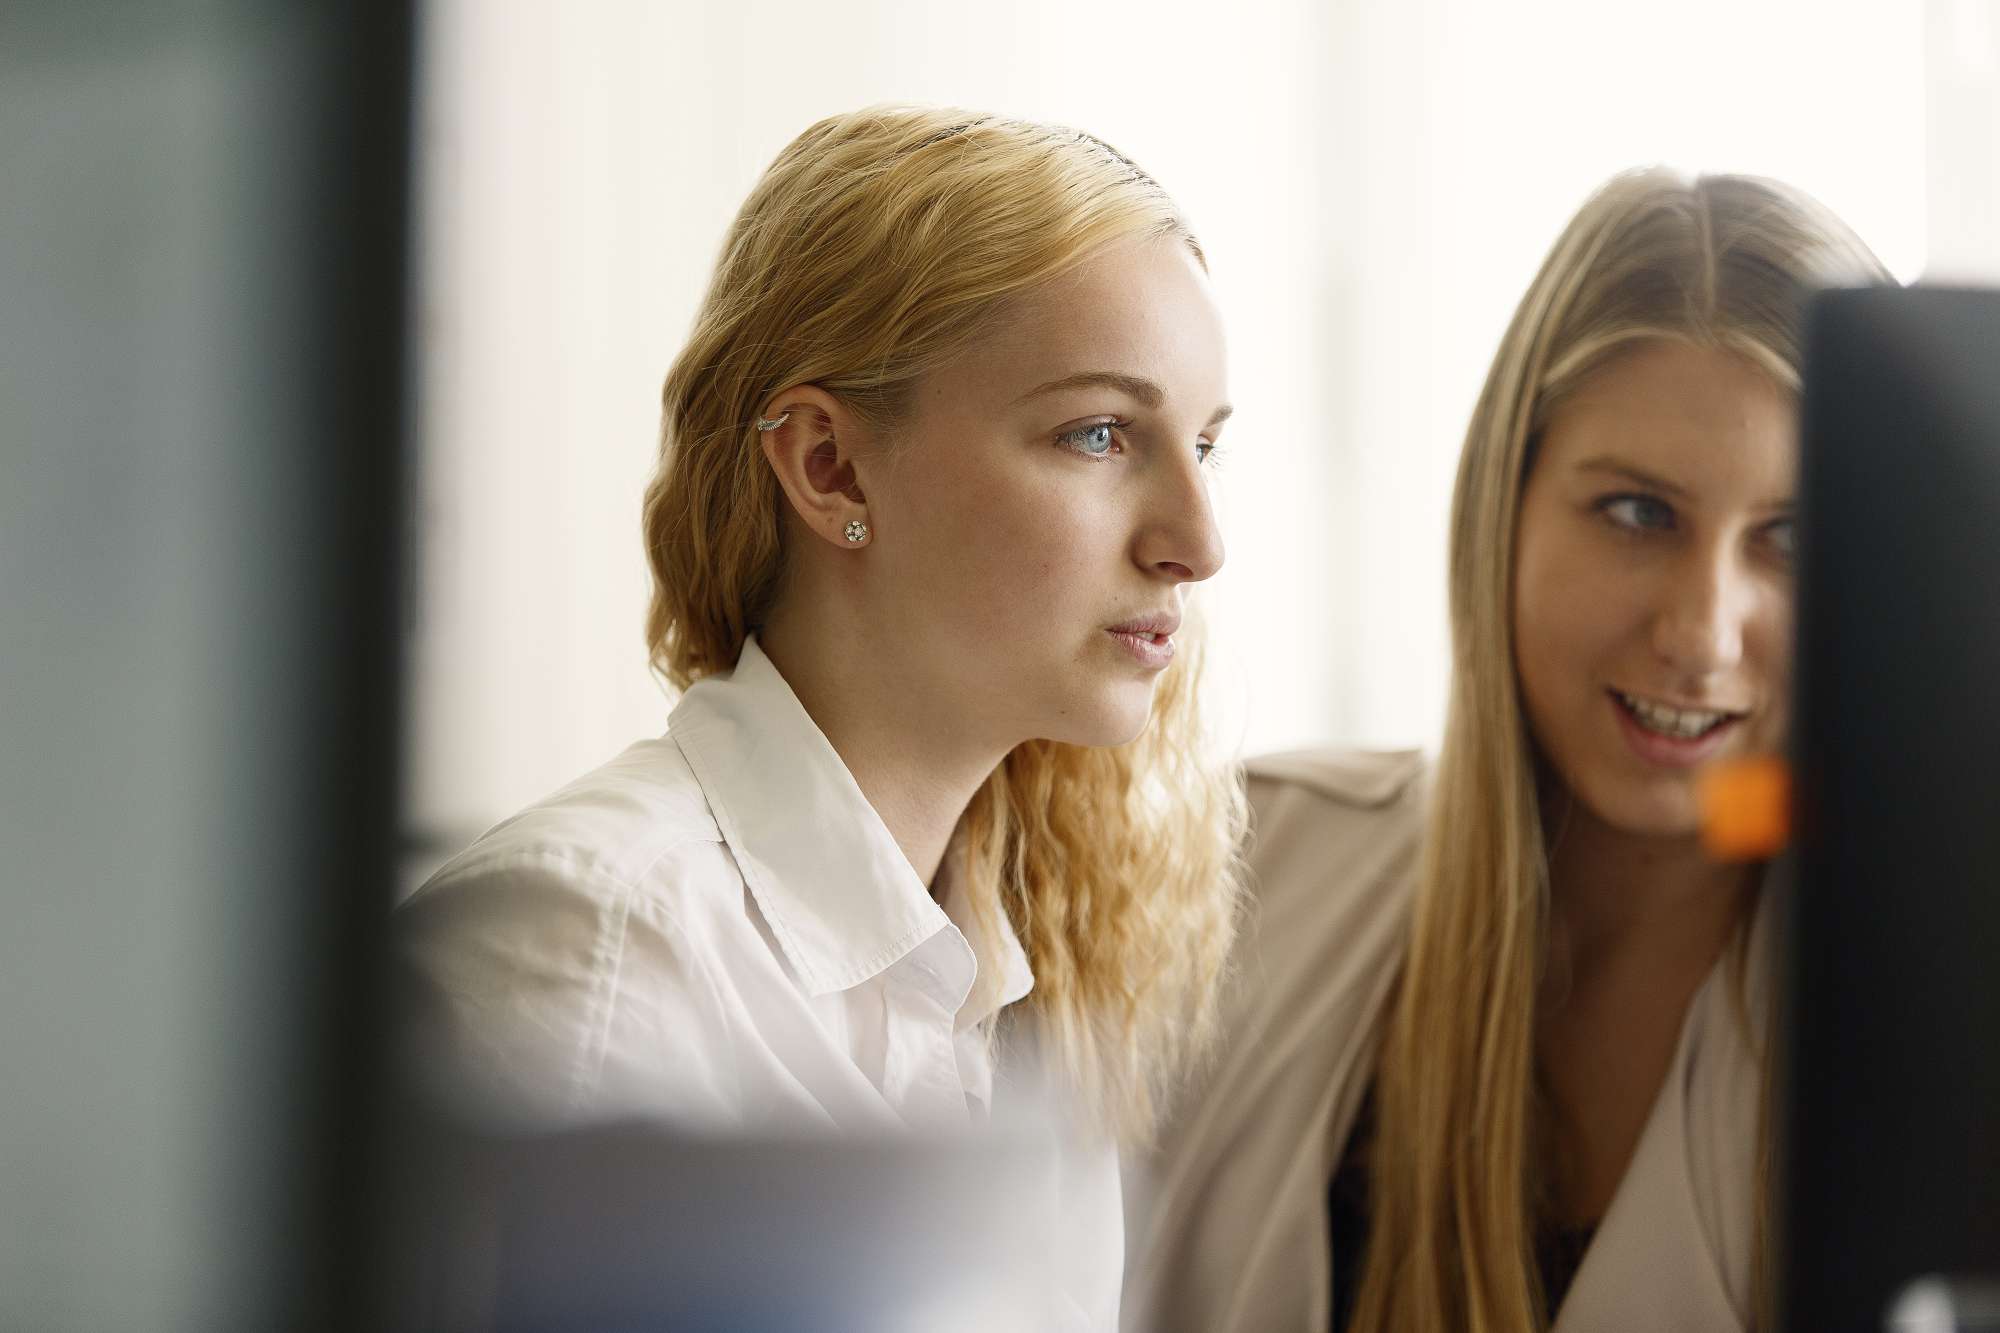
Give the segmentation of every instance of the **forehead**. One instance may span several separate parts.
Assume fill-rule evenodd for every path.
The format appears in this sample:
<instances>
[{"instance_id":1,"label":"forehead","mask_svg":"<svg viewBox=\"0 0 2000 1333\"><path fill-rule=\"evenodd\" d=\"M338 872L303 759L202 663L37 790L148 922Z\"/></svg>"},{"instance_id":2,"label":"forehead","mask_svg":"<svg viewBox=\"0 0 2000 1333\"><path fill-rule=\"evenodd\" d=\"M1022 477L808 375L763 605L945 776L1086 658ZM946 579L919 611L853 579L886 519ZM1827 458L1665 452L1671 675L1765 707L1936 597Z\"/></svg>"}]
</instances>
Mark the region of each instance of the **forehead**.
<instances>
[{"instance_id":1,"label":"forehead","mask_svg":"<svg viewBox=\"0 0 2000 1333\"><path fill-rule=\"evenodd\" d=\"M1728 350L1655 339L1625 352L1587 378L1551 415L1536 467L1554 470L1586 466L1608 457L1698 492L1745 488L1761 491L1787 490L1796 471L1796 397L1747 358Z\"/></svg>"},{"instance_id":2,"label":"forehead","mask_svg":"<svg viewBox=\"0 0 2000 1333\"><path fill-rule=\"evenodd\" d=\"M1166 391L1170 405L1206 414L1225 399L1226 361L1221 321L1205 274L1186 244L1174 238L1123 243L1007 303L986 335L938 377L955 381L970 395L1002 406L1038 386L1083 371L1109 371L1152 379Z\"/></svg>"}]
</instances>

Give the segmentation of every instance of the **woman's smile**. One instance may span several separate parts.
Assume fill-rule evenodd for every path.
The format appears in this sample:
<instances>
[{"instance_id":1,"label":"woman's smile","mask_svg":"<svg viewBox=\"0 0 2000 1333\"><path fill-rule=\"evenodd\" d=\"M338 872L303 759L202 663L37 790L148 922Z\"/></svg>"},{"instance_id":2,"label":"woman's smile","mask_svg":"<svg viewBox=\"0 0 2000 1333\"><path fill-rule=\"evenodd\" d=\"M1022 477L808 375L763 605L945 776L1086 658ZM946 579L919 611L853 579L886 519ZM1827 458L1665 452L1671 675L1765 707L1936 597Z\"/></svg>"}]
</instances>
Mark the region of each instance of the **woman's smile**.
<instances>
[{"instance_id":1,"label":"woman's smile","mask_svg":"<svg viewBox=\"0 0 2000 1333\"><path fill-rule=\"evenodd\" d=\"M1607 691L1608 702L1632 751L1646 763L1676 768L1690 767L1710 760L1738 736L1746 712L1679 707L1614 689Z\"/></svg>"}]
</instances>

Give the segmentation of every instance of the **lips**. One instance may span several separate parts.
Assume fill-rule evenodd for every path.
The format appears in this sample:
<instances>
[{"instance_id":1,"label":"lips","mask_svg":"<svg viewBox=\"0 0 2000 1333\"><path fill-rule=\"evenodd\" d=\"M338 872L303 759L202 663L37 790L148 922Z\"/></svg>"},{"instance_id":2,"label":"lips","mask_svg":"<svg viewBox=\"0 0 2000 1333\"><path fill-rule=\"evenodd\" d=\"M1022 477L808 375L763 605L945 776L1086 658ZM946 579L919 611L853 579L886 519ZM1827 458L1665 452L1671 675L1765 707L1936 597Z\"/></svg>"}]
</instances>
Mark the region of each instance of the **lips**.
<instances>
[{"instance_id":1,"label":"lips","mask_svg":"<svg viewBox=\"0 0 2000 1333\"><path fill-rule=\"evenodd\" d=\"M1684 740L1695 739L1722 724L1741 719L1745 711L1700 706L1670 702L1652 697L1613 690L1613 696L1642 728L1661 735Z\"/></svg>"},{"instance_id":2,"label":"lips","mask_svg":"<svg viewBox=\"0 0 2000 1333\"><path fill-rule=\"evenodd\" d=\"M1610 689L1606 694L1627 742L1636 755L1647 763L1668 768L1690 768L1713 757L1732 740L1747 713L1741 711L1694 707Z\"/></svg>"},{"instance_id":3,"label":"lips","mask_svg":"<svg viewBox=\"0 0 2000 1333\"><path fill-rule=\"evenodd\" d=\"M1170 638L1180 627L1180 616L1173 613L1161 613L1137 618L1108 627L1110 633L1152 637L1155 641Z\"/></svg>"},{"instance_id":4,"label":"lips","mask_svg":"<svg viewBox=\"0 0 2000 1333\"><path fill-rule=\"evenodd\" d=\"M1127 651L1141 666L1155 670L1162 669L1171 663L1176 649L1171 635L1179 628L1180 618L1177 614L1166 613L1138 617L1107 628L1107 633Z\"/></svg>"}]
</instances>

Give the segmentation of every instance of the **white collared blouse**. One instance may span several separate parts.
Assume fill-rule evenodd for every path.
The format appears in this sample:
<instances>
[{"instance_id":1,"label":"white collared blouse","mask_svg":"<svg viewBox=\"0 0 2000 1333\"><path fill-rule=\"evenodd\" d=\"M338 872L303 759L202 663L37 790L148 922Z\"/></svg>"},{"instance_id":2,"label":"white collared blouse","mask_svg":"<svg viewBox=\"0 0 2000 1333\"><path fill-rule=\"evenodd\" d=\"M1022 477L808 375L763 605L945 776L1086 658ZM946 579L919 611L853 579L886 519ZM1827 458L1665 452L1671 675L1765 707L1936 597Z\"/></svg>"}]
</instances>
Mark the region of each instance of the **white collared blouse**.
<instances>
[{"instance_id":1,"label":"white collared blouse","mask_svg":"<svg viewBox=\"0 0 2000 1333\"><path fill-rule=\"evenodd\" d=\"M681 697L663 737L647 740L490 830L436 873L397 910L396 944L428 995L415 1045L456 1097L473 1097L483 1110L541 1125L643 1117L701 1131L866 1133L976 1125L992 1115L995 1089L987 1020L1033 987L1026 955L1010 929L987 938L946 866L941 906L917 875L837 754L753 637L732 672L698 681ZM1062 1150L1057 1225L1077 1236L1066 1286L1085 1327L1115 1326L1123 1240L1114 1149ZM999 968L999 985L975 987L981 958Z\"/></svg>"}]
</instances>

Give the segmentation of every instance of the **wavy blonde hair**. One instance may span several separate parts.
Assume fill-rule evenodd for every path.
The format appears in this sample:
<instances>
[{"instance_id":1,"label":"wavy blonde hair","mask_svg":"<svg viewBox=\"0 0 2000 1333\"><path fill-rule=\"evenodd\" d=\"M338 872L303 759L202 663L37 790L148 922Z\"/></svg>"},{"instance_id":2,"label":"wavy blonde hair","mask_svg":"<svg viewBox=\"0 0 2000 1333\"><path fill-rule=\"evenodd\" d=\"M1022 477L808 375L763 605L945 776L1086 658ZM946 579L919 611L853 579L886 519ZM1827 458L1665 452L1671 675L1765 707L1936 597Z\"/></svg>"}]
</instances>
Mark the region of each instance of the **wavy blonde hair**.
<instances>
[{"instance_id":1,"label":"wavy blonde hair","mask_svg":"<svg viewBox=\"0 0 2000 1333\"><path fill-rule=\"evenodd\" d=\"M1887 280L1881 265L1843 223L1803 193L1774 181L1736 176L1683 177L1661 169L1616 176L1586 203L1557 241L1512 317L1470 421L1455 484L1448 577L1454 654L1447 722L1421 862L1411 938L1378 1070L1379 1119L1371 1164L1371 1221L1353 1327L1361 1333L1525 1333L1545 1327L1550 1315L1535 1263L1535 1004L1548 946L1548 850L1532 740L1520 701L1511 617L1517 514L1538 439L1556 406L1612 357L1644 340L1674 340L1741 354L1787 389L1799 387L1804 299L1816 286Z\"/></svg>"},{"instance_id":2,"label":"wavy blonde hair","mask_svg":"<svg viewBox=\"0 0 2000 1333\"><path fill-rule=\"evenodd\" d=\"M881 106L823 120L804 131L766 170L732 224L690 338L665 379L660 463L644 497L643 530L654 583L645 634L655 668L674 689L734 665L745 640L769 615L786 569L780 489L757 444L753 420L770 395L799 382L821 386L878 429L893 431L920 380L973 345L1003 304L1123 241L1157 237L1203 253L1177 207L1153 179L1106 143L1077 131L955 109ZM1149 1137L1171 1078L1209 1040L1215 987L1234 927L1238 878L1233 853L1244 819L1240 786L1222 765L1209 765L1196 705L1200 634L1184 633L1185 650L1158 685L1149 727L1137 741L1110 749L1031 741L1008 753L964 814L966 883L976 912L991 926L1004 913L1022 939L1036 979L1030 1000L1042 1053L1090 1118L1130 1142ZM997 984L997 967L981 959L981 979Z\"/></svg>"}]
</instances>

